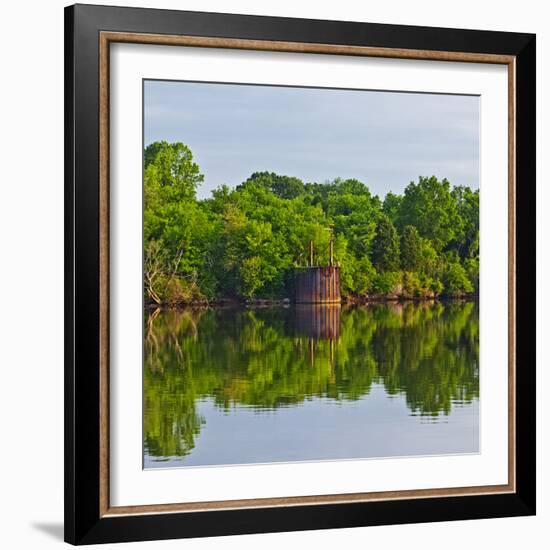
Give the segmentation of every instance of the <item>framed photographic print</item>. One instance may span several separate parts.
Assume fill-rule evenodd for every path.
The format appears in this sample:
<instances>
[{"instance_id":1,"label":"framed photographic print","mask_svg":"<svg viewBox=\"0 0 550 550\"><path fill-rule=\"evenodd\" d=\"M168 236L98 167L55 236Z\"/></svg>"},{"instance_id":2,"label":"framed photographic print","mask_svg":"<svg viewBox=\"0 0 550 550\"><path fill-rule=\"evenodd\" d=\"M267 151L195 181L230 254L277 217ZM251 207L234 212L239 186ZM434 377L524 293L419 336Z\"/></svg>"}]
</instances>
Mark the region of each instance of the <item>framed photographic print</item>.
<instances>
[{"instance_id":1,"label":"framed photographic print","mask_svg":"<svg viewBox=\"0 0 550 550\"><path fill-rule=\"evenodd\" d=\"M65 11L66 115L66 357L65 540L81 544L527 515L535 514L535 36L527 34L81 5Z\"/></svg>"}]
</instances>

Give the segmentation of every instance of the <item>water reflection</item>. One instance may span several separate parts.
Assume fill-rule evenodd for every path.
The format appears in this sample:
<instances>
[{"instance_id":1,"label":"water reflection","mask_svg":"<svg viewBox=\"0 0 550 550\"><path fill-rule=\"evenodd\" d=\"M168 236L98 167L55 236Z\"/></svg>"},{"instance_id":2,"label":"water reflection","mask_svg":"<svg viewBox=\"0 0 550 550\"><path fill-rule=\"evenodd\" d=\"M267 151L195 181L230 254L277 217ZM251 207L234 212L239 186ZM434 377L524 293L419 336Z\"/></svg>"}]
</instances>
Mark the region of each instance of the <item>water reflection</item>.
<instances>
[{"instance_id":1,"label":"water reflection","mask_svg":"<svg viewBox=\"0 0 550 550\"><path fill-rule=\"evenodd\" d=\"M294 308L294 329L296 334L317 339L338 340L340 333L341 305L337 304L318 305L316 304L297 304Z\"/></svg>"},{"instance_id":2,"label":"water reflection","mask_svg":"<svg viewBox=\"0 0 550 550\"><path fill-rule=\"evenodd\" d=\"M262 451L267 458L293 460L315 457L326 458L390 452L372 434L374 420L380 424L391 421L396 433L395 454L412 454L423 446L404 443L419 425L447 423L455 410L468 409L468 426L450 423L455 431L432 432L441 442L441 452L445 452L444 437L452 441L451 450L475 451L473 425L477 431L477 408L469 410L479 396L479 329L477 304L473 302L398 304L350 308L335 306L298 306L286 308L234 309L229 308L195 309L150 313L146 320L144 359L144 429L146 465L161 461L187 463L226 463L259 461L260 431L292 423L292 427L281 436L292 447L285 455L281 442L273 441L273 451ZM213 435L223 421L226 430L243 433L242 451L225 452L220 438ZM313 419L321 420L336 403L343 416L333 428L339 432L332 440L327 427L336 417L333 411L307 448L303 435L314 436ZM367 428L356 430L368 421L369 441L359 444L355 440L365 438ZM314 451L316 440L323 440L323 449ZM437 453L439 443L434 439L433 446ZM349 424L349 438L345 433Z\"/></svg>"}]
</instances>

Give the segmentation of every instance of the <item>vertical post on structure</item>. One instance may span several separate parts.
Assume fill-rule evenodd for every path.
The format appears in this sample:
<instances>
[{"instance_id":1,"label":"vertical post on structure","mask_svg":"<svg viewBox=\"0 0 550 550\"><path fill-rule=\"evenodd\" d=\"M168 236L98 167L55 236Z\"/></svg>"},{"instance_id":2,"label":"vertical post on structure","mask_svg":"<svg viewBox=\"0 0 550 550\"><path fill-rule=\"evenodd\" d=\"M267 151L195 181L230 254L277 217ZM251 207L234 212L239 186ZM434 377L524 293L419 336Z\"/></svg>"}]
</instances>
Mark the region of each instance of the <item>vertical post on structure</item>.
<instances>
[{"instance_id":1,"label":"vertical post on structure","mask_svg":"<svg viewBox=\"0 0 550 550\"><path fill-rule=\"evenodd\" d=\"M323 304L337 304L341 302L340 287L340 269L336 264L334 254L334 226L332 225L325 230L330 231L329 243L330 247L329 261L320 261L319 257L314 258L314 247L313 240L310 240L309 247L309 258L306 258L307 267L298 267L295 271L294 285L295 287L295 303Z\"/></svg>"},{"instance_id":2,"label":"vertical post on structure","mask_svg":"<svg viewBox=\"0 0 550 550\"><path fill-rule=\"evenodd\" d=\"M334 227L332 224L329 229L330 231L330 261L329 265L332 267L334 264Z\"/></svg>"}]
</instances>

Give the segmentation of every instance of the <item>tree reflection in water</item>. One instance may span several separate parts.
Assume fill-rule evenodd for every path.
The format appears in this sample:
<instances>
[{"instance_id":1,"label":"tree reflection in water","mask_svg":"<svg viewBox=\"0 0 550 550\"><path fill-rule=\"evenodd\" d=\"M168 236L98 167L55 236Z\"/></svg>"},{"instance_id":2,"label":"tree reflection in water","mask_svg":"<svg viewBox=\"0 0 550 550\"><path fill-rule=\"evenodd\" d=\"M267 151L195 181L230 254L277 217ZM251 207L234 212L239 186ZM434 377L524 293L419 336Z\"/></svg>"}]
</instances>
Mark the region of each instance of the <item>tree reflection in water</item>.
<instances>
[{"instance_id":1,"label":"tree reflection in water","mask_svg":"<svg viewBox=\"0 0 550 550\"><path fill-rule=\"evenodd\" d=\"M296 407L307 399L322 398L344 403L367 396L373 383L382 384L388 396L404 395L410 413L437 420L449 414L453 406L468 403L479 396L479 334L478 305L474 302L449 302L445 303L410 303L347 308L338 306L300 306L285 308L240 309L232 308L190 309L148 313L146 318L144 356L144 437L147 454L157 457L184 456L190 453L205 421L197 411L197 402L212 399L218 408L227 411L234 407L248 407L257 412L278 410L283 407Z\"/></svg>"}]
</instances>

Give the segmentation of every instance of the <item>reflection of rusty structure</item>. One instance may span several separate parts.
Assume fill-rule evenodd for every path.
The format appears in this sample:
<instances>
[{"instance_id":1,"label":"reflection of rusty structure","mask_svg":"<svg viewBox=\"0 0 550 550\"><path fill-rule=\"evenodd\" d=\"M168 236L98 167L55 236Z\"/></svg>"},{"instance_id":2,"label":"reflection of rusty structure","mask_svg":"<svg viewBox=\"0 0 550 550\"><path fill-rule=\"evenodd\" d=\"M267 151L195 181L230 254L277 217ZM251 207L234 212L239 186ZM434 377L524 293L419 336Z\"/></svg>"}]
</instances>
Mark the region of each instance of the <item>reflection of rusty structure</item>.
<instances>
[{"instance_id":1,"label":"reflection of rusty structure","mask_svg":"<svg viewBox=\"0 0 550 550\"><path fill-rule=\"evenodd\" d=\"M339 304L325 305L314 305L298 304L295 309L296 313L296 330L298 334L315 339L336 340L340 337L340 321L341 307Z\"/></svg>"},{"instance_id":2,"label":"reflection of rusty structure","mask_svg":"<svg viewBox=\"0 0 550 550\"><path fill-rule=\"evenodd\" d=\"M340 287L340 268L335 266L328 266L324 267L310 267L298 269L295 275L296 295L295 299L296 303L338 304L341 302Z\"/></svg>"}]
</instances>

